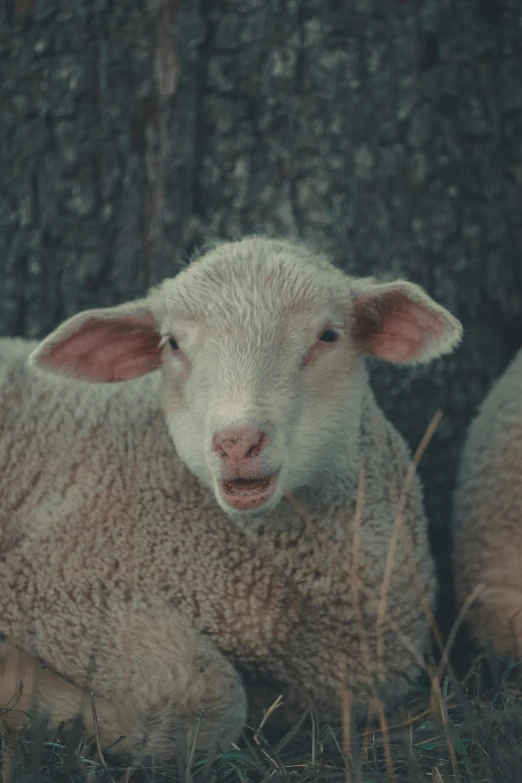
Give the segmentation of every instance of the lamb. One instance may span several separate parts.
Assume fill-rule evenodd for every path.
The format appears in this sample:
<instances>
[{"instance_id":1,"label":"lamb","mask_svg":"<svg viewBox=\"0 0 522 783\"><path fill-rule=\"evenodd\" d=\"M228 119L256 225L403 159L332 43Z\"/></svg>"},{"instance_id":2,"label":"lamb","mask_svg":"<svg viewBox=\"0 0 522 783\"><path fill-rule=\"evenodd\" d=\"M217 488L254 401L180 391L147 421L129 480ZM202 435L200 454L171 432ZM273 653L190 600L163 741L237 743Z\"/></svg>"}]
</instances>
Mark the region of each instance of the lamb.
<instances>
[{"instance_id":1,"label":"lamb","mask_svg":"<svg viewBox=\"0 0 522 783\"><path fill-rule=\"evenodd\" d=\"M472 633L481 646L491 645L498 655L518 655L522 645L522 598L521 551L517 544L522 515L522 483L520 479L522 464L522 349L489 393L470 429L461 458L455 502L455 533L454 560L457 597L463 614Z\"/></svg>"},{"instance_id":2,"label":"lamb","mask_svg":"<svg viewBox=\"0 0 522 783\"><path fill-rule=\"evenodd\" d=\"M283 693L287 720L312 703L319 717L336 720L343 692L357 711L368 710L378 695L387 706L405 695L421 669L436 584L419 481L413 474L407 479L411 461L407 445L378 408L368 382L364 354L399 363L426 362L452 350L461 337L461 324L414 283L351 278L303 245L255 236L206 248L202 256L140 300L71 317L40 344L17 339L0 340L0 449L2 491L0 593L0 629L3 633L1 699L6 704L20 678L36 684L19 694L18 708L59 721L81 714L88 730L92 729L89 691L94 692L101 742L107 745L124 735L116 751L167 758L191 741L203 753L237 740L247 717L247 705L261 709Z\"/></svg>"}]
</instances>

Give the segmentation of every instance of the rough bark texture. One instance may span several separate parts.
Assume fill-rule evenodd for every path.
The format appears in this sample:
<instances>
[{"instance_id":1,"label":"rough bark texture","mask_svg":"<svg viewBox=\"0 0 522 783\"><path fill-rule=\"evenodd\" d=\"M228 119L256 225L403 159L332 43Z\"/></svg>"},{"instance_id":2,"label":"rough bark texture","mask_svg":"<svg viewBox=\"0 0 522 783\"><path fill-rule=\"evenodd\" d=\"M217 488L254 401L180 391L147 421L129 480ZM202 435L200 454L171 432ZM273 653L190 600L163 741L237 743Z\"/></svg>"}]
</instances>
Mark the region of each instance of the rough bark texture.
<instances>
[{"instance_id":1,"label":"rough bark texture","mask_svg":"<svg viewBox=\"0 0 522 783\"><path fill-rule=\"evenodd\" d=\"M204 238L262 231L302 237L329 253L351 273L401 275L418 282L463 320L466 340L457 354L430 367L406 371L375 365L374 383L380 403L414 446L437 408L446 413L422 466L438 550L444 549L456 459L468 423L478 402L522 342L522 147L522 5L516 0L229 0L2 0L0 7L0 333L41 337L63 318L85 307L115 303L139 295L167 274Z\"/></svg>"}]
</instances>

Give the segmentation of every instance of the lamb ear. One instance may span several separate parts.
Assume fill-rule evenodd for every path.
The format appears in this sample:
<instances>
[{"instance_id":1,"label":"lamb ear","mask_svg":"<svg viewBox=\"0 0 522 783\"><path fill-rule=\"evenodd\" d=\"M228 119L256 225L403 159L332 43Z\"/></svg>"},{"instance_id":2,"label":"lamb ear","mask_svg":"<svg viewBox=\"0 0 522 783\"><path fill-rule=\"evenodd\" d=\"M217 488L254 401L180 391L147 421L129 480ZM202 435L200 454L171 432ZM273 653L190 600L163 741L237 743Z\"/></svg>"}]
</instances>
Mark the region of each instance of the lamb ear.
<instances>
[{"instance_id":1,"label":"lamb ear","mask_svg":"<svg viewBox=\"0 0 522 783\"><path fill-rule=\"evenodd\" d=\"M462 324L444 308L435 302L417 285L400 280L390 283L378 284L369 279L354 282L353 312L354 316L353 335L357 346L376 357L395 363L416 363L427 362L453 350L462 339Z\"/></svg>"},{"instance_id":2,"label":"lamb ear","mask_svg":"<svg viewBox=\"0 0 522 783\"><path fill-rule=\"evenodd\" d=\"M29 356L30 365L54 374L64 375L91 382L115 382L133 379L159 368L161 364L160 334L154 318L145 301L141 300L117 307L85 311L68 319L46 338Z\"/></svg>"}]
</instances>

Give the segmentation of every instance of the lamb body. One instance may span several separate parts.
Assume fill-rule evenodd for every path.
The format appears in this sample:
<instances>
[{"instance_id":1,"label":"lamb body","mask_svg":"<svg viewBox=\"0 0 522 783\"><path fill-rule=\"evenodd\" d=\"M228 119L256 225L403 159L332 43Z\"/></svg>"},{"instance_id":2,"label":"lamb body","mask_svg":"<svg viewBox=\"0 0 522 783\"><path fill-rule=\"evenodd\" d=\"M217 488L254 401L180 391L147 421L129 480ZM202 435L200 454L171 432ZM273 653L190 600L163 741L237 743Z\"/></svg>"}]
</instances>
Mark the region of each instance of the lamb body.
<instances>
[{"instance_id":1,"label":"lamb body","mask_svg":"<svg viewBox=\"0 0 522 783\"><path fill-rule=\"evenodd\" d=\"M467 622L476 639L482 644L491 643L499 655L515 655L520 651L522 643L522 576L520 566L522 551L517 543L522 517L522 483L520 477L522 466L522 351L519 351L507 370L491 389L470 429L461 459L455 505L455 562L456 588L459 602L462 608L468 599L472 600L466 615ZM475 590L475 601L471 598Z\"/></svg>"},{"instance_id":2,"label":"lamb body","mask_svg":"<svg viewBox=\"0 0 522 783\"><path fill-rule=\"evenodd\" d=\"M71 717L80 707L88 723L85 690L94 689L103 742L125 733L124 750L172 756L172 736L194 734L202 707L205 711L198 742L202 749L236 740L247 715L243 681L253 694L257 682L269 683L266 699L283 692L289 715L313 702L321 717L336 720L342 686L348 689L357 708L368 708L376 689L387 704L403 696L418 673L429 630L424 606L433 601L435 582L418 479L402 495L410 458L406 444L378 409L367 382L363 351L394 361L427 360L453 347L460 337L460 324L412 284L353 280L302 246L257 237L219 245L139 302L73 317L39 346L20 340L0 340L0 449L2 493L0 592L4 668L10 673L19 648L25 675L38 681L37 659L48 665L33 707L50 711L55 722ZM244 454L215 435L231 429L237 433L263 432L264 443ZM394 550L391 578L382 599L390 542ZM16 678L3 676L0 696L7 701ZM268 476L270 490L244 484ZM63 379L37 369L76 376ZM125 381L114 385L84 381Z\"/></svg>"}]
</instances>

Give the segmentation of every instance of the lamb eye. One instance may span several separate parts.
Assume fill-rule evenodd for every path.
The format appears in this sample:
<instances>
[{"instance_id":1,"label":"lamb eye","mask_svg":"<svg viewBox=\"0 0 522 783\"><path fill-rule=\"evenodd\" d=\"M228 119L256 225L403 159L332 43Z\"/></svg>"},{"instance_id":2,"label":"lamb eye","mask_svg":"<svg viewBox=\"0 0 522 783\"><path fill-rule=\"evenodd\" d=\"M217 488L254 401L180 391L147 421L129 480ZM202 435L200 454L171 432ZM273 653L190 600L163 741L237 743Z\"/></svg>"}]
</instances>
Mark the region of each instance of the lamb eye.
<instances>
[{"instance_id":1,"label":"lamb eye","mask_svg":"<svg viewBox=\"0 0 522 783\"><path fill-rule=\"evenodd\" d=\"M330 329L328 329L323 332L320 337L320 341L331 343L335 342L338 338L338 336L336 332Z\"/></svg>"},{"instance_id":2,"label":"lamb eye","mask_svg":"<svg viewBox=\"0 0 522 783\"><path fill-rule=\"evenodd\" d=\"M174 337L169 337L168 342L172 350L175 351L179 350L179 346L177 342Z\"/></svg>"}]
</instances>

